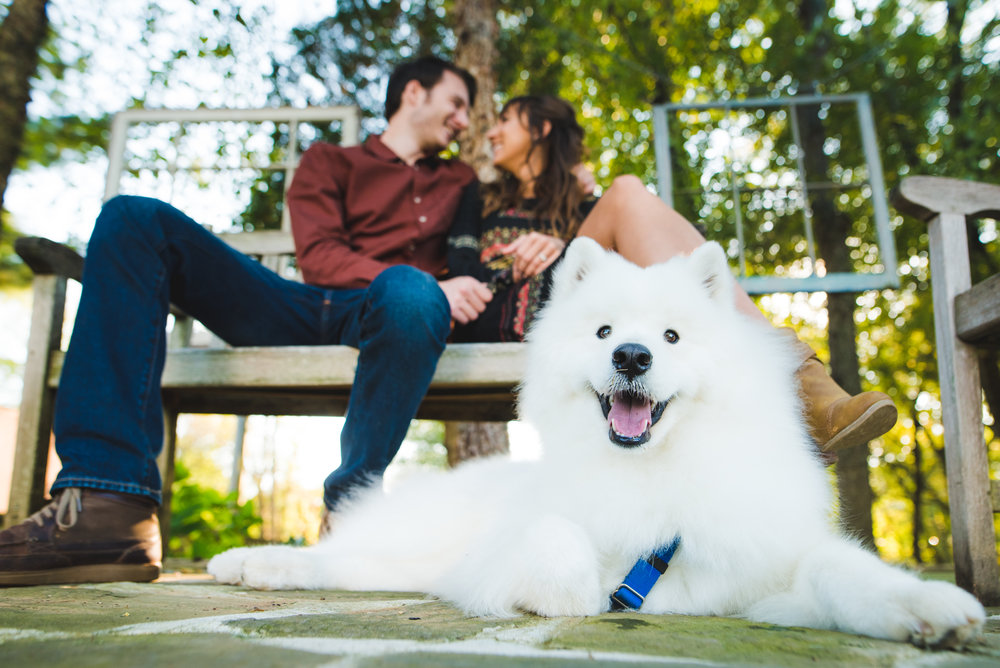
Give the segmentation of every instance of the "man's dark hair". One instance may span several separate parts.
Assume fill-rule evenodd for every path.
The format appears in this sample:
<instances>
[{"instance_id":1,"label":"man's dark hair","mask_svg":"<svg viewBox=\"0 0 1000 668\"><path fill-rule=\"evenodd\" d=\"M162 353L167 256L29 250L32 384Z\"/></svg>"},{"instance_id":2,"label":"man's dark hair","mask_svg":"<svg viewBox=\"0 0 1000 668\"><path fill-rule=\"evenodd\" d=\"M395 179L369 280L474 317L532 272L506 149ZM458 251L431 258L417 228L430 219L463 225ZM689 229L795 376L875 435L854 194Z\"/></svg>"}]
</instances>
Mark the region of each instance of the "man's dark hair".
<instances>
[{"instance_id":1,"label":"man's dark hair","mask_svg":"<svg viewBox=\"0 0 1000 668\"><path fill-rule=\"evenodd\" d=\"M409 81L416 80L424 89L428 90L439 83L445 71L449 71L458 76L464 81L468 90L470 107L474 102L477 90L477 84L475 78L467 71L450 62L434 56L427 56L402 63L395 68L390 76L386 95L385 114L386 119L390 119L399 110L403 91Z\"/></svg>"}]
</instances>

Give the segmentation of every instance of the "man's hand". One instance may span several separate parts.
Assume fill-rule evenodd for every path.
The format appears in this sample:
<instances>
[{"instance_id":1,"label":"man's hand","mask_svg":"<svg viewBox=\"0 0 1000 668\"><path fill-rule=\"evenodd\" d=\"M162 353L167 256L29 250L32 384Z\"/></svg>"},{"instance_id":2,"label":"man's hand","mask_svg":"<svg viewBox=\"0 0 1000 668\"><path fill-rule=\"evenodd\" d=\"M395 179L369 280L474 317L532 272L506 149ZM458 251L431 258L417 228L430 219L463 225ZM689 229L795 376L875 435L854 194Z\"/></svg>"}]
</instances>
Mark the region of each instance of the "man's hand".
<instances>
[{"instance_id":1,"label":"man's hand","mask_svg":"<svg viewBox=\"0 0 1000 668\"><path fill-rule=\"evenodd\" d=\"M450 306L452 318L462 324L466 324L474 320L485 310L487 302L491 301L493 295L485 284L469 276L458 276L453 278L439 281L439 286L445 294Z\"/></svg>"}]
</instances>

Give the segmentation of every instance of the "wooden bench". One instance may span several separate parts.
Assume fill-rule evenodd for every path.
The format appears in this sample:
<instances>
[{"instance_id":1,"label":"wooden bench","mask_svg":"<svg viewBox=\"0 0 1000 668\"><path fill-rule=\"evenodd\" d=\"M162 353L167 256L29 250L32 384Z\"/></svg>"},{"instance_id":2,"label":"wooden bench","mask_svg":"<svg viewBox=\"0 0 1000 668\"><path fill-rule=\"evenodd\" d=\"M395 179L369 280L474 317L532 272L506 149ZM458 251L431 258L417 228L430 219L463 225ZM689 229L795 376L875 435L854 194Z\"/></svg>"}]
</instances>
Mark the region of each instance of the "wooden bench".
<instances>
[{"instance_id":1,"label":"wooden bench","mask_svg":"<svg viewBox=\"0 0 1000 668\"><path fill-rule=\"evenodd\" d=\"M164 483L164 510L168 509L178 413L199 413L289 415L344 415L356 367L357 349L345 346L229 347L196 348L173 344L168 353L162 380L166 440L160 462ZM43 238L29 237L16 240L16 251L35 272L33 310L18 429L9 511L5 518L6 527L21 520L44 504L45 467L48 459L54 403L64 355L61 345L67 279L80 279L84 259L71 249ZM514 388L519 381L523 363L523 344L515 343L448 345L440 360L430 388L417 414L418 418L469 421L506 421L514 418ZM225 238L237 246L256 246L254 255L261 255L260 240L256 233ZM284 254L292 247L275 244L273 233L268 246ZM184 338L184 323L175 325L173 339Z\"/></svg>"},{"instance_id":2,"label":"wooden bench","mask_svg":"<svg viewBox=\"0 0 1000 668\"><path fill-rule=\"evenodd\" d=\"M992 493L982 417L982 392L976 347L1000 345L1000 274L973 286L971 282L965 216L978 215L1000 218L1000 186L936 177L904 177L893 198L896 208L928 222L936 343L945 439L945 451L956 578L959 585L973 593L986 605L1000 605L1000 570L998 566L993 514L995 505L991 500L1000 496L997 480L992 482Z\"/></svg>"},{"instance_id":3,"label":"wooden bench","mask_svg":"<svg viewBox=\"0 0 1000 668\"><path fill-rule=\"evenodd\" d=\"M192 320L177 311L162 380L166 440L159 462L165 488L160 520L167 532L178 414L186 412L246 415L344 415L356 367L357 350L346 346L228 348L220 342L197 348L191 346ZM108 152L109 163L105 200L120 192L124 180L143 170L159 170L171 179L185 171L251 169L256 172L283 172L285 186L291 182L298 163L300 138L332 123L339 129L339 141L347 146L358 142L360 118L355 107L317 107L302 109L286 108L262 109L129 110L115 115ZM4 527L19 522L44 504L46 468L50 446L53 410L64 354L61 344L68 279L80 280L84 259L70 248L41 238L23 238L16 241L16 251L34 271L34 299L8 513L4 518ZM465 421L506 421L514 418L513 392L521 374L523 344L464 344L448 346L439 363L429 391L417 414L419 418ZM294 253L287 206L281 206L281 229L218 234L228 244L287 277ZM235 128L247 138L259 124L272 124L264 133L276 143L262 154L241 157L219 165L209 165L207 156L194 160L186 153L204 149L190 145L190 137L203 144L210 138L200 131L212 124L227 126L226 142ZM153 145L141 129L154 128L154 137L169 137L169 146ZM151 163L135 151L144 146L160 147ZM281 127L286 140L274 141L274 132ZM134 134L139 135L140 147L129 144Z\"/></svg>"}]
</instances>

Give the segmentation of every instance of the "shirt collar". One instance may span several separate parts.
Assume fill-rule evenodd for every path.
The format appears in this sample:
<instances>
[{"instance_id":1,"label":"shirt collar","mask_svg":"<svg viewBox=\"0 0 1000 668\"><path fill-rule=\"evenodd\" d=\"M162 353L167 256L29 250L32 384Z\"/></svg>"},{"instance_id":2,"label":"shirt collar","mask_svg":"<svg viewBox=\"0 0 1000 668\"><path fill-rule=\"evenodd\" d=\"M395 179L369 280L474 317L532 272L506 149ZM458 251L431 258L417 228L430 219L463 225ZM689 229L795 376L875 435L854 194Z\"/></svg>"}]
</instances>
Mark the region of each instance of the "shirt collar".
<instances>
[{"instance_id":1,"label":"shirt collar","mask_svg":"<svg viewBox=\"0 0 1000 668\"><path fill-rule=\"evenodd\" d=\"M376 157L385 161L403 163L403 160L386 145L382 141L380 135L370 135L365 141L363 145L366 150ZM441 158L437 155L420 158L415 164L432 166L440 162Z\"/></svg>"}]
</instances>

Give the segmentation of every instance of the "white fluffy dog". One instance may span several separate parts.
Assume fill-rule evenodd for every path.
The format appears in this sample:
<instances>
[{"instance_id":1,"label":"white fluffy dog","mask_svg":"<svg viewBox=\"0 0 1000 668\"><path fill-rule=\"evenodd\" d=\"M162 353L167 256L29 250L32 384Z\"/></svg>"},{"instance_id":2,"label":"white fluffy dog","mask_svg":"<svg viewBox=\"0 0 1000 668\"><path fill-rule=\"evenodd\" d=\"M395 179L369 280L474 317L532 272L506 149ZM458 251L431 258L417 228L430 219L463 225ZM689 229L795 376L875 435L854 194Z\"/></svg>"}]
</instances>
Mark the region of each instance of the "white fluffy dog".
<instances>
[{"instance_id":1,"label":"white fluffy dog","mask_svg":"<svg viewBox=\"0 0 1000 668\"><path fill-rule=\"evenodd\" d=\"M465 463L455 471L412 475L387 495L376 486L360 493L337 514L333 535L314 547L239 548L214 557L208 568L218 581L268 589L335 589L426 591L451 600L469 614L499 616L522 610L546 616L602 614L632 567L649 572L642 559L679 537L677 553L641 603L641 612L733 616L780 624L839 630L930 646L960 646L979 631L986 613L973 596L950 584L926 581L886 564L837 533L831 514L830 484L803 426L793 378L794 364L771 329L741 316L733 307L732 280L722 248L711 242L685 258L642 269L586 239L574 240L556 273L551 301L531 331L526 377L519 396L519 411L540 433L544 453L538 462L513 462L503 458Z\"/></svg>"}]
</instances>

